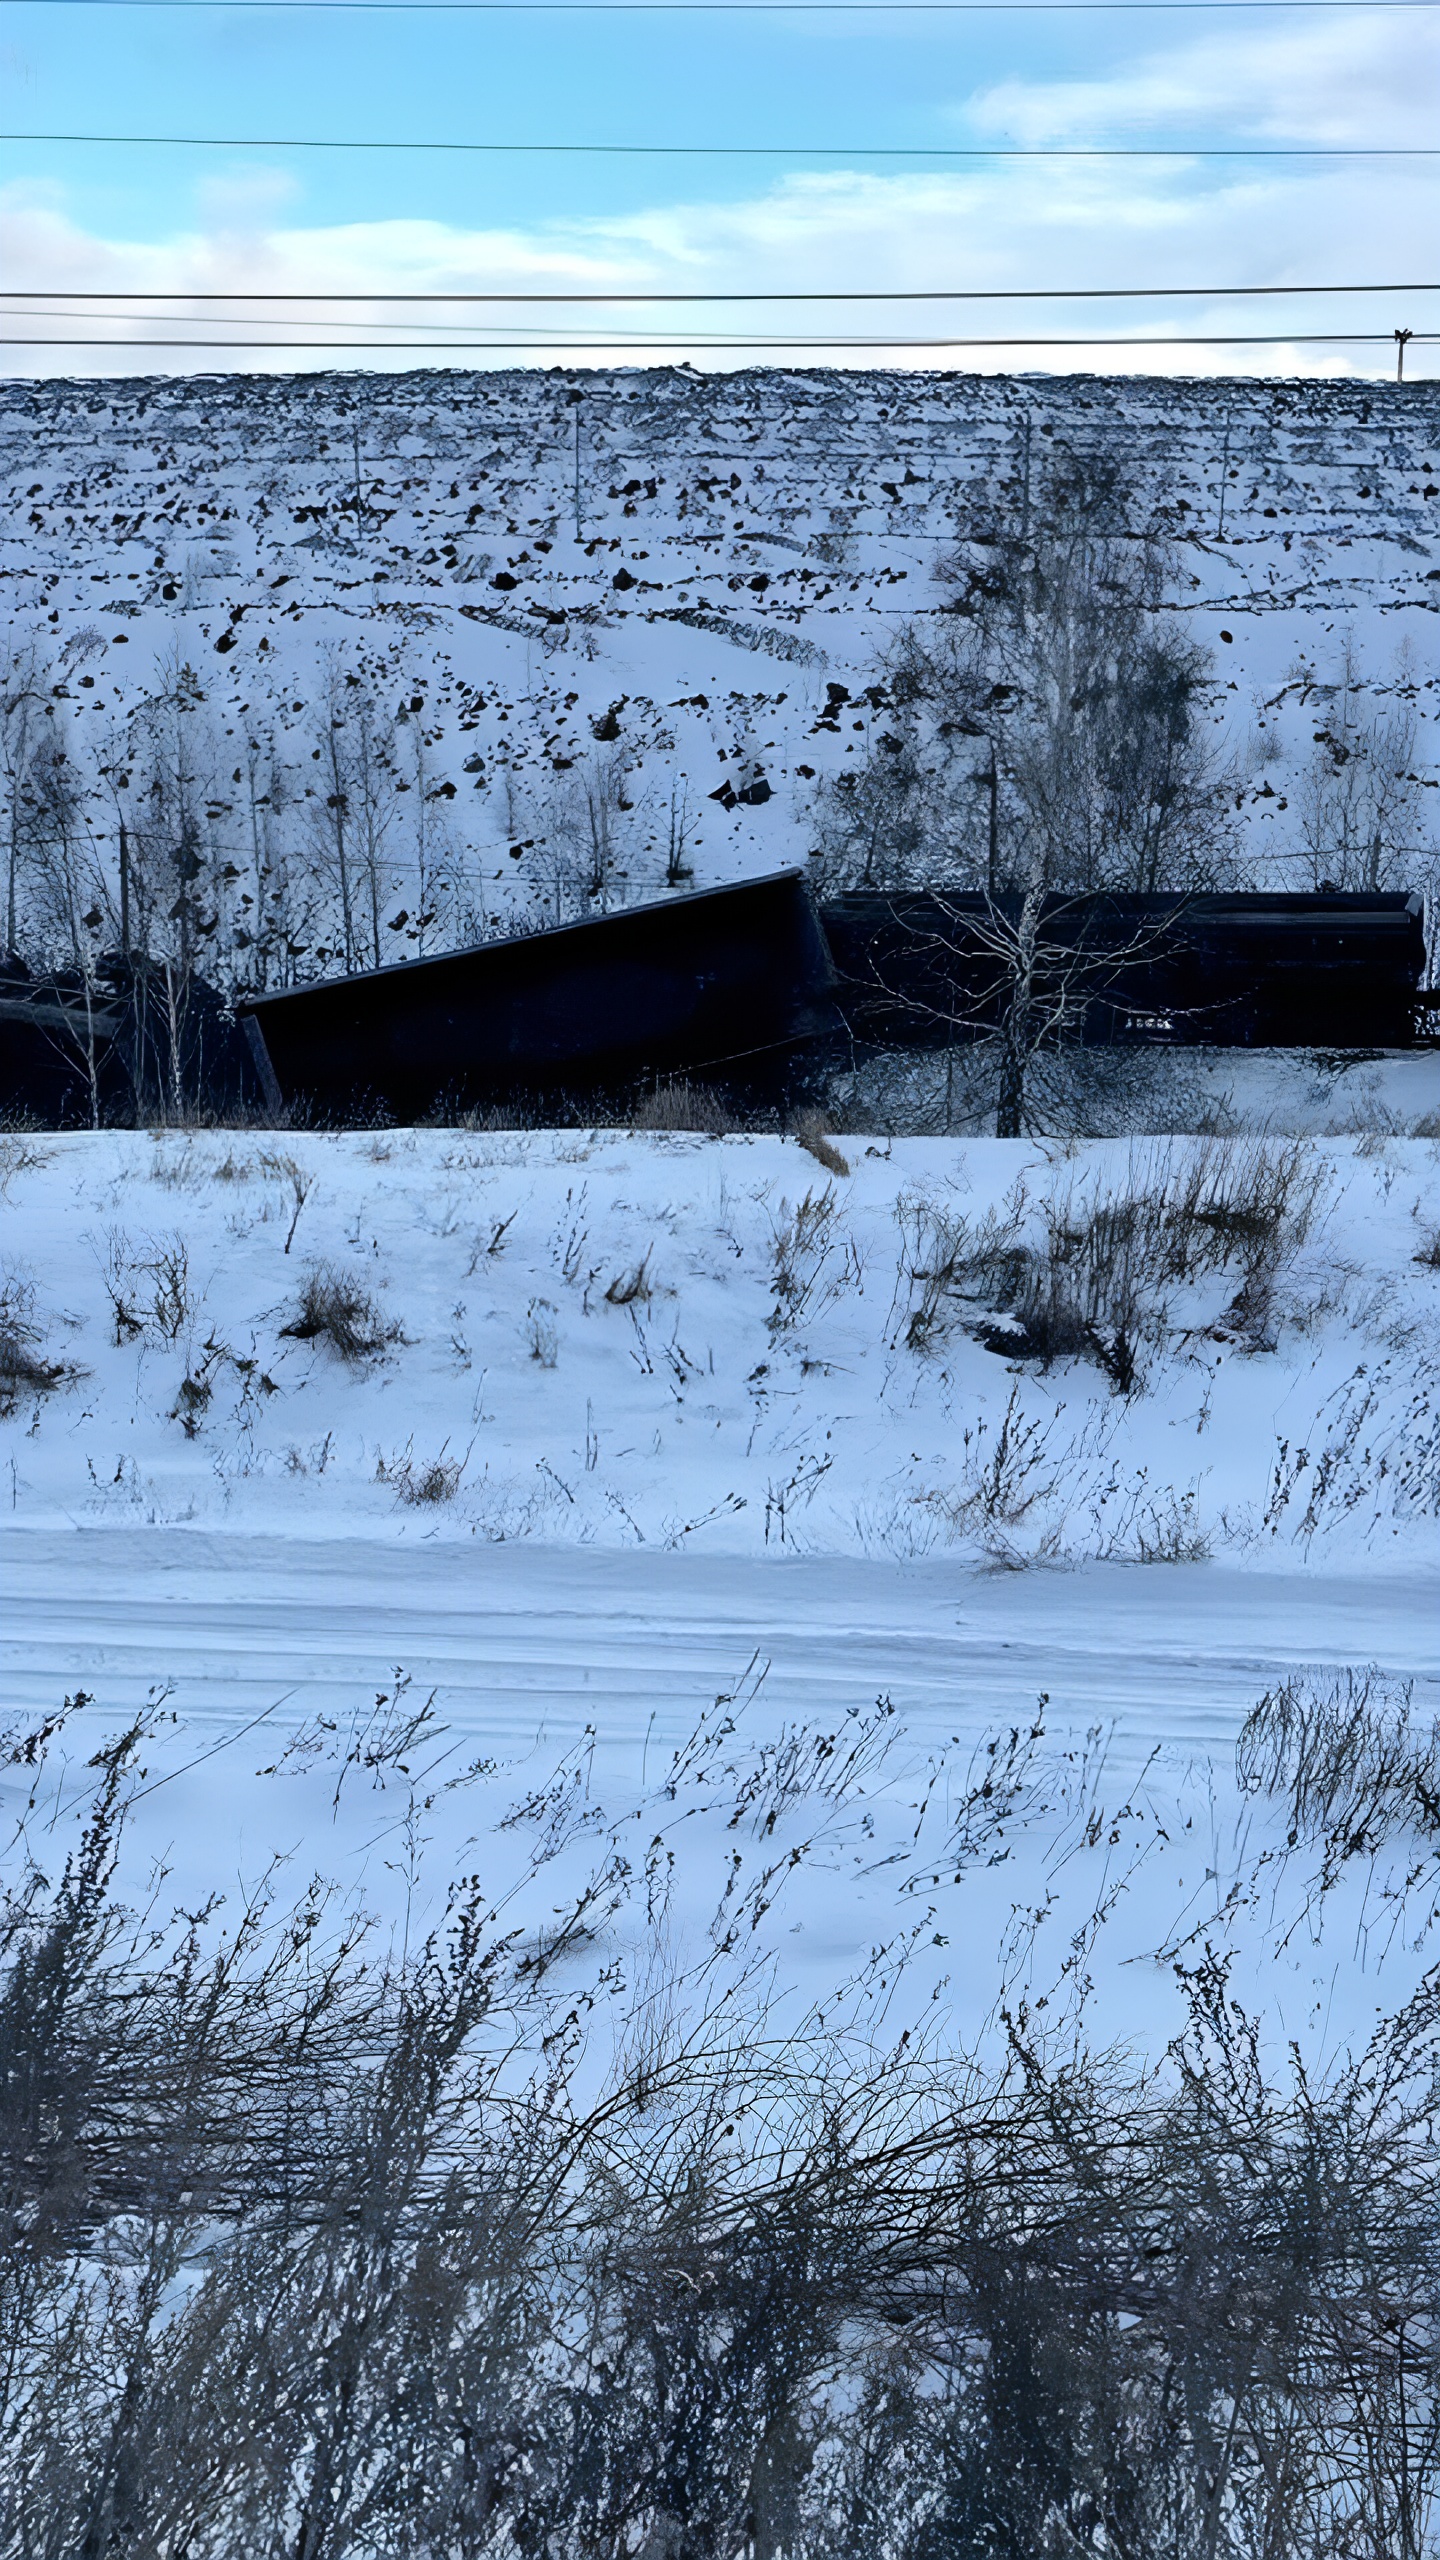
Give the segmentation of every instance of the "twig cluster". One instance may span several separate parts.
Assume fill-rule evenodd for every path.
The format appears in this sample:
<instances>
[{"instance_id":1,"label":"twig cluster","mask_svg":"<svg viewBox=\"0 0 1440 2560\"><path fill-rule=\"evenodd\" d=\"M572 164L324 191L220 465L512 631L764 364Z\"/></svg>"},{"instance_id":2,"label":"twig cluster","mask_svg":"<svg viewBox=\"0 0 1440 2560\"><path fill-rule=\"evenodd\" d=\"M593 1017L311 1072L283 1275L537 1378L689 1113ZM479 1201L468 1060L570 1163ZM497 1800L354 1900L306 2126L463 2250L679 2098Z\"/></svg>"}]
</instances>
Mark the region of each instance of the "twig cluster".
<instances>
[{"instance_id":1,"label":"twig cluster","mask_svg":"<svg viewBox=\"0 0 1440 2560\"><path fill-rule=\"evenodd\" d=\"M1213 1955L1184 1974L1189 2026L1153 2073L1045 2036L1020 2006L992 2063L905 2036L884 2052L811 2029L777 2039L762 1984L697 2014L638 1995L608 2078L587 2095L577 2005L549 1995L606 1927L609 1867L534 1939L501 1926L472 1880L419 1952L386 1963L320 1893L287 1910L263 1889L234 1923L202 1911L166 1930L119 1906L114 1869L138 1728L100 1754L87 1829L57 1884L31 1870L7 1898L0 1948L0 2548L28 2555L381 2560L381 2555L704 2560L936 2560L936 2555L1116 2553L1124 2560L1418 2560L1433 2551L1438 2487L1433 2082L1437 2010L1429 1989L1322 2085L1293 2063L1276 2077ZM760 1838L797 1789L837 1798L880 1746L880 1723L830 1742L787 1732L757 1760L736 1821ZM954 1824L957 1855L978 1855L1030 1792L1036 1726L977 1767ZM585 1785L580 1762L516 1818L573 1833ZM692 1746L719 1783L736 1757L731 1700ZM1272 1707L1255 1739L1265 1769L1293 1766L1293 1721ZM379 1747L392 1757L425 1723L387 1695ZM10 1750L33 1771L43 1736Z\"/></svg>"},{"instance_id":2,"label":"twig cluster","mask_svg":"<svg viewBox=\"0 0 1440 2560\"><path fill-rule=\"evenodd\" d=\"M1303 1141L1211 1140L1141 1152L1118 1186L1057 1184L1034 1202L1022 1177L999 1210L972 1221L946 1200L909 1192L896 1205L902 1231L903 1336L910 1349L926 1353L958 1319L997 1353L1048 1367L1059 1358L1090 1358L1107 1371L1118 1392L1129 1393L1139 1381L1139 1351L1166 1329L1172 1291L1207 1274L1238 1267L1242 1283L1221 1321L1223 1332L1255 1349L1264 1346L1279 1272L1307 1240L1324 1198L1325 1178Z\"/></svg>"}]
</instances>

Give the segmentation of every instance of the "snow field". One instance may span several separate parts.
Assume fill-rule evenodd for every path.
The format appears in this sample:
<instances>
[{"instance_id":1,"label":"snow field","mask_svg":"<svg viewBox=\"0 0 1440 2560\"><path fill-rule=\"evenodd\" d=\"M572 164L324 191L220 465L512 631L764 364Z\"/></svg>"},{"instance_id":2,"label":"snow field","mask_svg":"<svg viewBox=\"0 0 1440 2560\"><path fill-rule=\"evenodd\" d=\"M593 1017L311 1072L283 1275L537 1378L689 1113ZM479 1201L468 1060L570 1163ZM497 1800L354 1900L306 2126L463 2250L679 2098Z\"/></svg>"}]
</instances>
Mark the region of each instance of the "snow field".
<instances>
[{"instance_id":1,"label":"snow field","mask_svg":"<svg viewBox=\"0 0 1440 2560\"><path fill-rule=\"evenodd\" d=\"M426 1130L338 1136L108 1133L11 1142L9 1299L51 1363L73 1371L49 1394L17 1387L7 1453L11 1524L136 1523L706 1551L1116 1560L1196 1557L1416 1560L1432 1552L1440 1495L1434 1140L1183 1139L1041 1148L1019 1140L841 1140L851 1171L836 1177L789 1139L583 1132L488 1134ZM1148 1245L1106 1243L1107 1221L1180 1192L1193 1175L1205 1192L1184 1270L1150 1268ZM1290 1186L1272 1246L1247 1237L1250 1189ZM1028 1348L1023 1290L1066 1299L1060 1328ZM313 1332L315 1291L354 1302L349 1329Z\"/></svg>"},{"instance_id":2,"label":"snow field","mask_svg":"<svg viewBox=\"0 0 1440 2560\"><path fill-rule=\"evenodd\" d=\"M123 1882L185 1905L324 1874L399 1936L424 1926L464 1871L525 1931L587 1899L592 1933L562 1982L601 2067L637 1996L679 2017L720 1997L773 2032L987 2039L1002 2001L1050 2029L1161 2047L1181 2017L1176 1969L1220 1948L1271 2038L1329 2060L1409 1991L1428 1958L1434 1855L1404 1803L1323 1883L1324 1847L1235 1766L1246 1716L1287 1684L1355 1722L1352 1667L1374 1665L1365 1713L1424 1742L1439 1707L1433 1142L1390 1138L1090 1146L841 1139L854 1171L830 1177L791 1141L427 1131L344 1137L119 1133L10 1142L8 1291L34 1355L75 1374L16 1398L5 1428L10 1853L53 1862L84 1810L95 1749L133 1716L142 1726ZM1283 1174L1290 1221L1261 1307L1230 1262L1143 1289L1128 1391L1098 1355L1015 1359L1015 1314L933 1286L945 1240L1004 1254L1136 1197L1175 1197L1197 1164L1226 1172L1231 1205ZM340 1283L367 1353L289 1334L316 1272ZM74 1701L33 1759L24 1740Z\"/></svg>"}]
</instances>

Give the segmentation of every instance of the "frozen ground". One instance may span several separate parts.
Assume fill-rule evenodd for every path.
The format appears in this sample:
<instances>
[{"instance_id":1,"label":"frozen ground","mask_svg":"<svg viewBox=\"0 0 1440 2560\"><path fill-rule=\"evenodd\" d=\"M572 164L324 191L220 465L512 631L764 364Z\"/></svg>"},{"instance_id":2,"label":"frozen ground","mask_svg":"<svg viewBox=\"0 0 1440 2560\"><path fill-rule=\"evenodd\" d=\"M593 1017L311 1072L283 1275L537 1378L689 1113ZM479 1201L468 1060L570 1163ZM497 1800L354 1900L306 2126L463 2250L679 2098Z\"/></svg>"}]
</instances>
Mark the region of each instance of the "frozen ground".
<instances>
[{"instance_id":1,"label":"frozen ground","mask_svg":"<svg viewBox=\"0 0 1440 2560\"><path fill-rule=\"evenodd\" d=\"M135 1713L146 1721L127 1872L186 1905L253 1885L279 1853L293 1882L319 1869L407 1929L463 1865L538 1927L595 1873L605 1878L588 2001L661 1970L768 1968L785 2011L981 2032L1000 1995L1156 2046L1178 2022L1176 1967L1225 1950L1268 2035L1332 2057L1429 1962L1435 1852L1403 1807L1322 1885L1315 1841L1288 1842L1285 1802L1236 1782L1235 1744L1251 1708L1289 1681L1321 1700L1367 1664L1372 1707L1424 1741L1440 1708L1440 1426L1435 1142L1374 1135L1257 1156L1254 1141L1041 1150L986 1141L850 1142L854 1173L830 1176L789 1141L427 1132L358 1137L82 1136L12 1144L6 1194L11 1297L32 1354L75 1374L14 1399L1 1478L7 1691L17 1736L76 1700L37 1760L11 1759L5 1787L33 1848L52 1861L83 1806L93 1751ZM984 1306L974 1263L935 1299L937 1236L1014 1255L1179 1186L1198 1163L1238 1217L1265 1166L1290 1170L1263 1291L1253 1251L1165 1285L1147 1265L1132 1321L1137 1372L1123 1390L1103 1322L1083 1356L1015 1358L1014 1310ZM361 1277L388 1342L355 1360L286 1333L316 1266Z\"/></svg>"},{"instance_id":2,"label":"frozen ground","mask_svg":"<svg viewBox=\"0 0 1440 2560\"><path fill-rule=\"evenodd\" d=\"M1027 1141L853 1138L841 1174L781 1138L420 1130L330 1136L112 1133L9 1141L10 1300L41 1358L74 1372L49 1394L18 1395L6 1456L11 1525L139 1524L392 1537L407 1544L521 1540L698 1552L1126 1560L1214 1553L1238 1561L1414 1562L1430 1553L1440 1499L1436 1141L1383 1134L1309 1141L1222 1138L1038 1147ZM1202 1190L1184 1270L1151 1270L1139 1245L1104 1241L1137 1202L1164 1207L1194 1177ZM354 1300L349 1356L305 1311L316 1285ZM1028 1352L1025 1307L1059 1292L1072 1314Z\"/></svg>"},{"instance_id":3,"label":"frozen ground","mask_svg":"<svg viewBox=\"0 0 1440 2560\"><path fill-rule=\"evenodd\" d=\"M1236 1740L1253 1705L1302 1667L1325 1686L1354 1662L1375 1664L1424 1728L1440 1710L1440 1615L1432 1570L1386 1574L1095 1565L1017 1578L946 1559L908 1563L432 1545L107 1528L4 1533L10 1700L27 1726L82 1691L41 1815L82 1798L86 1755L168 1681L133 1822L134 1873L163 1860L172 1897L189 1909L218 1889L234 1900L282 1852L297 1884L318 1868L393 1916L406 1904L416 1779L420 1866L430 1884L477 1864L497 1895L541 1846L540 1910L552 1912L617 1845L629 1871L616 1937L633 1964L645 1948L657 1849L675 1949L707 1948L738 1845L739 1956L775 1964L791 2001L823 2007L883 1949L890 2011L923 2018L938 1996L967 2032L979 2029L1004 1980L1060 2007L1081 1946L1101 2030L1158 2044L1180 2015L1170 1961L1234 1939L1242 1954L1235 1984L1271 2026L1329 2054L1414 1983L1437 1879L1397 1850L1317 1923L1304 1858L1286 1858L1276 1810L1244 1801L1233 1777ZM396 1664L434 1716L402 1777L376 1746L395 1718ZM823 1794L824 1761L784 1746L801 1731L860 1749L852 1790ZM723 1742L684 1748L702 1721ZM529 1815L502 1833L494 1824L519 1803ZM1393 1865L1409 1882L1401 1920Z\"/></svg>"}]
</instances>

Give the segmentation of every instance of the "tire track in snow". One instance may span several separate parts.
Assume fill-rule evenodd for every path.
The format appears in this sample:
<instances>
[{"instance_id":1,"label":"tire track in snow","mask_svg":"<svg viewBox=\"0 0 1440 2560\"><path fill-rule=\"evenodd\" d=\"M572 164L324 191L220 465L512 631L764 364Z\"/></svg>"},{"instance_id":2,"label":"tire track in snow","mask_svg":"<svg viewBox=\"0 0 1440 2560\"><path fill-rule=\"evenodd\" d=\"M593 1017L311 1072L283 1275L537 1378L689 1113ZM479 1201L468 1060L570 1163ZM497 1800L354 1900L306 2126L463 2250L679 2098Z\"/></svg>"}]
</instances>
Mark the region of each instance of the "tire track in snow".
<instances>
[{"instance_id":1,"label":"tire track in snow","mask_svg":"<svg viewBox=\"0 0 1440 2560\"><path fill-rule=\"evenodd\" d=\"M1205 1565L984 1574L934 1558L904 1565L826 1556L773 1559L529 1546L282 1539L110 1528L71 1533L0 1531L7 1706L11 1712L44 1712L79 1685L117 1715L165 1679L188 1722L237 1726L284 1689L295 1692L286 1716L344 1711L401 1665L454 1729L506 1754L595 1725L605 1752L674 1742L710 1698L737 1685L755 1655L769 1664L757 1711L764 1718L822 1721L888 1693L916 1742L978 1734L1050 1697L1050 1730L1115 1722L1115 1755L1128 1765L1158 1746L1186 1757L1230 1750L1239 1722L1262 1691L1298 1664L1379 1663L1390 1675L1415 1679L1419 1703L1440 1711L1440 1578L1422 1574L1276 1574Z\"/></svg>"}]
</instances>

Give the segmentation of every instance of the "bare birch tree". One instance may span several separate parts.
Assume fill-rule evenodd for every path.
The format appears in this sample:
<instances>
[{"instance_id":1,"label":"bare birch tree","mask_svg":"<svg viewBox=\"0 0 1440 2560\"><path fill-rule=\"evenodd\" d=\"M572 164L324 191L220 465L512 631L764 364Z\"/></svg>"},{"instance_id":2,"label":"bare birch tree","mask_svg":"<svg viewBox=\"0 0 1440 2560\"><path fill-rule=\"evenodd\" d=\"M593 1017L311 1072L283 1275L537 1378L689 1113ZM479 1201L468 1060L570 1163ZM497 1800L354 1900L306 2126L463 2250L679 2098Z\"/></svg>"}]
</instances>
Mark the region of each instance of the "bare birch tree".
<instances>
[{"instance_id":1,"label":"bare birch tree","mask_svg":"<svg viewBox=\"0 0 1440 2560\"><path fill-rule=\"evenodd\" d=\"M1417 770L1418 722L1415 680L1402 664L1382 706L1361 661L1352 635L1346 634L1337 681L1312 688L1323 707L1302 782L1300 804L1302 832L1314 884L1344 891L1379 891L1428 879L1435 859L1425 816L1427 778Z\"/></svg>"},{"instance_id":2,"label":"bare birch tree","mask_svg":"<svg viewBox=\"0 0 1440 2560\"><path fill-rule=\"evenodd\" d=\"M940 565L955 602L900 633L869 697L875 714L864 764L827 782L818 798L822 887L965 892L983 899L985 920L975 929L989 968L983 1019L998 1017L996 1132L1017 1135L1024 1123L1027 1067L1039 1048L1073 1034L1100 973L1113 972L1125 954L1078 947L1063 910L1098 894L1184 897L1219 885L1232 873L1231 828L1223 780L1202 729L1209 661L1163 612L1173 563L1161 531L1131 522L1129 494L1113 472L1057 457L1029 509L1029 532L1000 531L960 544Z\"/></svg>"},{"instance_id":3,"label":"bare birch tree","mask_svg":"<svg viewBox=\"0 0 1440 2560\"><path fill-rule=\"evenodd\" d=\"M12 951L18 949L20 888L30 830L32 769L39 752L47 713L52 713L48 668L39 641L32 636L18 640L7 653L0 682L0 743L6 794L6 947Z\"/></svg>"}]
</instances>

